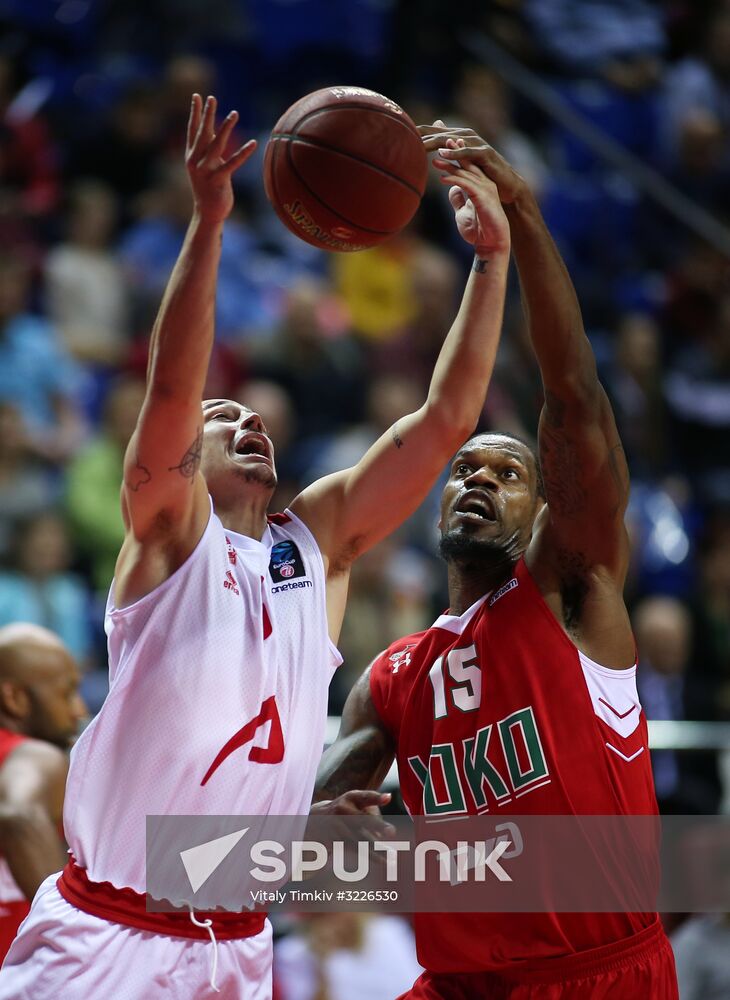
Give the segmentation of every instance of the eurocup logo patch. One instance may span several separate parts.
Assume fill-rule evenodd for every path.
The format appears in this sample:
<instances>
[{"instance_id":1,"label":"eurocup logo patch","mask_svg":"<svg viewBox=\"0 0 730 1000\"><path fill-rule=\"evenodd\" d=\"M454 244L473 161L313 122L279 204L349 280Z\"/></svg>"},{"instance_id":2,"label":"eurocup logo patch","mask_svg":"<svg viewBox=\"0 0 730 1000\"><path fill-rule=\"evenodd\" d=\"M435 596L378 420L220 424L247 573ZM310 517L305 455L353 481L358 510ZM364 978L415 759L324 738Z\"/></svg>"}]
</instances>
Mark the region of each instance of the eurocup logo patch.
<instances>
[{"instance_id":1,"label":"eurocup logo patch","mask_svg":"<svg viewBox=\"0 0 730 1000\"><path fill-rule=\"evenodd\" d=\"M305 569L302 558L296 545L291 540L284 540L274 545L271 551L271 558L269 568L269 572L273 582L278 583L306 575Z\"/></svg>"}]
</instances>

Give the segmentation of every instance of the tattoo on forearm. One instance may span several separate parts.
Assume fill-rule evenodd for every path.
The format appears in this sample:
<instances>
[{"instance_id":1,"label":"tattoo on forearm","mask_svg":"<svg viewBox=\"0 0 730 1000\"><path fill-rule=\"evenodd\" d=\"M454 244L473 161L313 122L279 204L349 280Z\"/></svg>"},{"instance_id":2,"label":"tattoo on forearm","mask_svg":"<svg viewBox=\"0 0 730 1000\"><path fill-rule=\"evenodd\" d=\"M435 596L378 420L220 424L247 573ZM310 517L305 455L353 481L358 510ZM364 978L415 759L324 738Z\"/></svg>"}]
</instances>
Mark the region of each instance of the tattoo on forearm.
<instances>
[{"instance_id":1,"label":"tattoo on forearm","mask_svg":"<svg viewBox=\"0 0 730 1000\"><path fill-rule=\"evenodd\" d=\"M399 434L397 422L392 429L392 434L393 440L397 448L399 449L403 446L403 442Z\"/></svg>"},{"instance_id":2,"label":"tattoo on forearm","mask_svg":"<svg viewBox=\"0 0 730 1000\"><path fill-rule=\"evenodd\" d=\"M183 456L179 464L168 468L168 471L179 471L183 477L193 480L200 464L202 452L203 434L202 426L198 431L195 439Z\"/></svg>"},{"instance_id":3,"label":"tattoo on forearm","mask_svg":"<svg viewBox=\"0 0 730 1000\"><path fill-rule=\"evenodd\" d=\"M148 468L140 463L138 453L135 457L135 466L127 480L127 485L132 492L137 492L141 486L145 485L151 481L151 474Z\"/></svg>"},{"instance_id":4,"label":"tattoo on forearm","mask_svg":"<svg viewBox=\"0 0 730 1000\"><path fill-rule=\"evenodd\" d=\"M485 273L489 262L488 259L481 258L475 257L472 267L472 270L476 273Z\"/></svg>"}]
</instances>

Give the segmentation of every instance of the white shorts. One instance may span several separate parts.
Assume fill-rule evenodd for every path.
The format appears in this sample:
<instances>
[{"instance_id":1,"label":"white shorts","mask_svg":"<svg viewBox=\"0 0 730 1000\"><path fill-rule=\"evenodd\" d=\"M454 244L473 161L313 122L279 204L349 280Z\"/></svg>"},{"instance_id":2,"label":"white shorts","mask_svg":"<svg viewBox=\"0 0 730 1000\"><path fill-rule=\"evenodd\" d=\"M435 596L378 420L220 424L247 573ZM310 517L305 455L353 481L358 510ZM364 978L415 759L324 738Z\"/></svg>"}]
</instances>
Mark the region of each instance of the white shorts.
<instances>
[{"instance_id":1,"label":"white shorts","mask_svg":"<svg viewBox=\"0 0 730 1000\"><path fill-rule=\"evenodd\" d=\"M21 925L0 971L0 1000L217 1000L272 1000L272 930L268 919L262 932L250 938L217 941L216 993L211 986L214 952L213 942L157 934L111 922L76 909L63 898L56 887L58 873L46 879L39 888L29 914Z\"/></svg>"}]
</instances>

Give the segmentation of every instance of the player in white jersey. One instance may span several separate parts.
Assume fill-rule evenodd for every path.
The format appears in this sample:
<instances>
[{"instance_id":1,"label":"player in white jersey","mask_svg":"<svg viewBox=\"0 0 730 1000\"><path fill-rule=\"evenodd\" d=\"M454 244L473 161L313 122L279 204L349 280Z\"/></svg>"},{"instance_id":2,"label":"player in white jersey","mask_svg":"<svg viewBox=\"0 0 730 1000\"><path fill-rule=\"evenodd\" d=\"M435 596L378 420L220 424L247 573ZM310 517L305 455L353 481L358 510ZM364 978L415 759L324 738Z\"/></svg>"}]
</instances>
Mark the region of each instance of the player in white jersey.
<instances>
[{"instance_id":1,"label":"player in white jersey","mask_svg":"<svg viewBox=\"0 0 730 1000\"><path fill-rule=\"evenodd\" d=\"M264 1000L270 996L271 930L262 914L216 914L207 930L196 916L145 912L145 818L151 814L304 814L309 811L316 769L323 743L328 683L340 659L336 649L352 560L395 528L422 501L449 457L472 430L481 410L498 343L509 254L509 228L493 184L477 168L464 168L450 180L466 193L478 253L460 310L439 356L426 402L377 441L356 466L318 481L299 494L285 514L266 517L276 478L272 445L259 415L231 400L201 400L213 339L215 288L223 225L233 206L231 175L255 149L251 141L229 157L225 151L237 117L232 112L216 133L216 100L193 97L186 160L194 198L193 218L160 309L151 342L145 403L126 454L122 502L126 531L106 612L111 688L104 706L73 749L63 822L72 857L62 874L44 881L0 972L0 1000L141 1000L209 997L211 953L217 956L216 988L232 1000ZM378 793L361 791L323 808L343 812L371 809L382 800Z\"/></svg>"}]
</instances>

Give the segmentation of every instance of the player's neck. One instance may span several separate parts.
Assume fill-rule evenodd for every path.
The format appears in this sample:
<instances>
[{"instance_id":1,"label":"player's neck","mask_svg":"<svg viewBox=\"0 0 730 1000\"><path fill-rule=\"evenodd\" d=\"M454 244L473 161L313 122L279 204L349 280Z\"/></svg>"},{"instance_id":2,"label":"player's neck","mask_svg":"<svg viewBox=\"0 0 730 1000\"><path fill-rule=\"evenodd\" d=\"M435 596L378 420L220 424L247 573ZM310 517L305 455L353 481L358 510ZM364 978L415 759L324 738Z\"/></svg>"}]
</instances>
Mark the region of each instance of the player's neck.
<instances>
[{"instance_id":1,"label":"player's neck","mask_svg":"<svg viewBox=\"0 0 730 1000\"><path fill-rule=\"evenodd\" d=\"M449 610L452 615L460 616L479 599L497 588L508 579L514 568L514 561L500 561L486 567L483 563L476 564L464 562L448 562L448 573Z\"/></svg>"},{"instance_id":2,"label":"player's neck","mask_svg":"<svg viewBox=\"0 0 730 1000\"><path fill-rule=\"evenodd\" d=\"M216 513L225 528L229 530L254 539L261 541L267 525L267 505L261 504L256 504L244 507L240 505L222 506L216 503Z\"/></svg>"}]
</instances>

